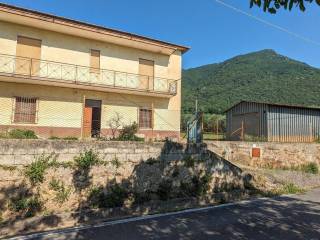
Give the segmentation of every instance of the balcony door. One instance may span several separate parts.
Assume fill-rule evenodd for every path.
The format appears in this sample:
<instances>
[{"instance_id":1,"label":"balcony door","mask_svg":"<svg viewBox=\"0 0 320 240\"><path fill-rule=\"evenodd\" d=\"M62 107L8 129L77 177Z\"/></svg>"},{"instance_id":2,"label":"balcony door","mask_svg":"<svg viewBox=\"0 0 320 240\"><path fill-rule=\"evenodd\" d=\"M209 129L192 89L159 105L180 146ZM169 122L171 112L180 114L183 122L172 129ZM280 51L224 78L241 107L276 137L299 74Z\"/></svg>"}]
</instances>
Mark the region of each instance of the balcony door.
<instances>
[{"instance_id":1,"label":"balcony door","mask_svg":"<svg viewBox=\"0 0 320 240\"><path fill-rule=\"evenodd\" d=\"M85 101L85 105L83 123L83 135L85 138L98 137L100 136L101 124L101 102L100 100L96 100L86 99Z\"/></svg>"},{"instance_id":2,"label":"balcony door","mask_svg":"<svg viewBox=\"0 0 320 240\"><path fill-rule=\"evenodd\" d=\"M39 74L40 67L41 51L41 40L26 37L20 36L18 36L17 41L16 54L17 58L15 64L15 72L16 74L38 76Z\"/></svg>"},{"instance_id":3,"label":"balcony door","mask_svg":"<svg viewBox=\"0 0 320 240\"><path fill-rule=\"evenodd\" d=\"M153 88L154 70L154 61L142 59L139 59L139 78L140 82L139 84L139 88L145 90L152 90Z\"/></svg>"}]
</instances>

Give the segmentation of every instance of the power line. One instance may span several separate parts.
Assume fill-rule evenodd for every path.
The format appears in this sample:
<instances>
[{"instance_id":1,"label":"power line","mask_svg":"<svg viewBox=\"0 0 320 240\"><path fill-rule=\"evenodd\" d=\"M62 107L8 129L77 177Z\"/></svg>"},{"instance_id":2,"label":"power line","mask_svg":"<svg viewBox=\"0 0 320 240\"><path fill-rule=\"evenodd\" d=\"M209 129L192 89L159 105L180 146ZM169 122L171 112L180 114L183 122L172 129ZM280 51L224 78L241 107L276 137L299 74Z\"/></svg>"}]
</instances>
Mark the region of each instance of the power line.
<instances>
[{"instance_id":1,"label":"power line","mask_svg":"<svg viewBox=\"0 0 320 240\"><path fill-rule=\"evenodd\" d=\"M304 41L308 43L314 44L318 46L320 46L320 42L318 42L291 31L283 27L270 22L251 14L225 2L221 0L214 0L215 2L236 12L240 13L249 17L257 21L266 25L274 28L281 31L286 33L292 36Z\"/></svg>"}]
</instances>

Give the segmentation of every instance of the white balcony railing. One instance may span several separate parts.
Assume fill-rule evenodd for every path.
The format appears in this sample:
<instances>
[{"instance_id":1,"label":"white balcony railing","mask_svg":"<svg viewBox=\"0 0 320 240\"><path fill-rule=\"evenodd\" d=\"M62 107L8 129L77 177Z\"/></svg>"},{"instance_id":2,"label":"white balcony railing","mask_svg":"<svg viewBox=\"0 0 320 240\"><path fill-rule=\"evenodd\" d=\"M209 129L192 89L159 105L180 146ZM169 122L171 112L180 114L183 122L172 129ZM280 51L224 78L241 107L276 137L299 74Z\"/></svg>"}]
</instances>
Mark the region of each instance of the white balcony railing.
<instances>
[{"instance_id":1,"label":"white balcony railing","mask_svg":"<svg viewBox=\"0 0 320 240\"><path fill-rule=\"evenodd\" d=\"M33 59L0 54L0 73L25 76L32 78L65 82L68 82L76 84L81 84L112 88L117 88L141 91L161 93L172 95L175 95L177 91L177 80L173 80L148 76L102 69L98 69L82 66L68 64L64 63Z\"/></svg>"}]
</instances>

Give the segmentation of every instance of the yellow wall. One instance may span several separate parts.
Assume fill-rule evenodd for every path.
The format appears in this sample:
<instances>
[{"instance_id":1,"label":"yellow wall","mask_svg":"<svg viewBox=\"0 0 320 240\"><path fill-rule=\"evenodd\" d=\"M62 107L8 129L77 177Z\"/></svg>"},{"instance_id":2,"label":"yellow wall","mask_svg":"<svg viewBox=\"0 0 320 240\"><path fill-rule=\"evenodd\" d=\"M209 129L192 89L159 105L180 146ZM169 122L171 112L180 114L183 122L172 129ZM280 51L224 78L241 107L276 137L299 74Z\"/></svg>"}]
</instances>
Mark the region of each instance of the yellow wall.
<instances>
[{"instance_id":1,"label":"yellow wall","mask_svg":"<svg viewBox=\"0 0 320 240\"><path fill-rule=\"evenodd\" d=\"M61 62L79 65L90 66L90 49L101 50L101 68L138 74L139 72L139 58L149 59L155 61L155 77L158 77L177 80L181 78L181 52L177 51L169 56L111 44L72 36L28 27L0 21L0 54L16 55L16 44L17 36L20 35L42 40L41 59L45 60ZM90 92L86 93L82 90L60 89L52 95L52 91L46 91L47 87L35 86L31 86L27 88L31 91L25 91L18 86L10 92L11 96L18 95L27 95L32 94L43 98L39 104L39 108L42 109L39 113L39 125L56 125L60 126L64 124L75 127L79 127L82 122L79 122L82 106L83 95L88 95L88 97L103 99L104 104L103 111L102 126L104 127L111 113L118 109L125 117L127 122L132 120L137 121L138 115L137 106L151 106L152 101L156 107L155 112L155 130L174 130L179 131L180 127L181 87L181 81L178 81L178 90L177 95L168 99L122 95L126 98L133 99L133 103L120 97L113 93L94 93ZM1 100L5 106L4 112L8 112L11 108L6 107L10 101L6 98ZM65 102L66 92L70 92L73 99L69 102ZM70 109L68 116L64 116L65 109ZM115 105L111 105L107 102L115 102ZM61 117L67 118L62 123ZM118 106L119 100L123 106ZM8 117L7 120L0 120L8 122ZM51 116L54 111L54 117ZM3 88L0 92L3 93Z\"/></svg>"},{"instance_id":2,"label":"yellow wall","mask_svg":"<svg viewBox=\"0 0 320 240\"><path fill-rule=\"evenodd\" d=\"M154 101L154 130L171 131L179 131L179 117L180 111L176 110L168 110L169 99L162 99L140 96L126 95L114 93L105 93L92 91L78 90L73 89L25 84L10 83L0 82L0 125L20 126L12 122L13 116L13 104L15 96L34 97L38 97L38 111L36 124L28 124L28 126L51 127L58 127L81 128L83 111L83 98L90 99L102 100L101 129L109 128L109 122L114 116L116 112L121 116L121 121L123 125L130 124L134 122L138 122L138 111L139 107L151 107Z\"/></svg>"}]
</instances>

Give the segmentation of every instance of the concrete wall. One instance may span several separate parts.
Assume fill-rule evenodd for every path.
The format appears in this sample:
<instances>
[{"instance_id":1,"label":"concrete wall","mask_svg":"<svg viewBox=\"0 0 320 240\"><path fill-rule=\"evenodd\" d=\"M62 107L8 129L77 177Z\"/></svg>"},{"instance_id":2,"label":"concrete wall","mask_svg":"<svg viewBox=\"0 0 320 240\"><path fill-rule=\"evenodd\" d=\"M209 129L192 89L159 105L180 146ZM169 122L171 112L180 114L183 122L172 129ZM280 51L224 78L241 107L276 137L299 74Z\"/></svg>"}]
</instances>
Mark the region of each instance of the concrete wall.
<instances>
[{"instance_id":1,"label":"concrete wall","mask_svg":"<svg viewBox=\"0 0 320 240\"><path fill-rule=\"evenodd\" d=\"M207 142L208 149L216 153L226 159L232 162L237 162L244 165L276 168L283 167L300 166L312 162L314 162L320 165L320 144L298 143L274 143L260 142L256 143L252 142L220 141L215 141L213 142ZM260 149L260 157L252 157L252 152L254 148Z\"/></svg>"}]
</instances>

